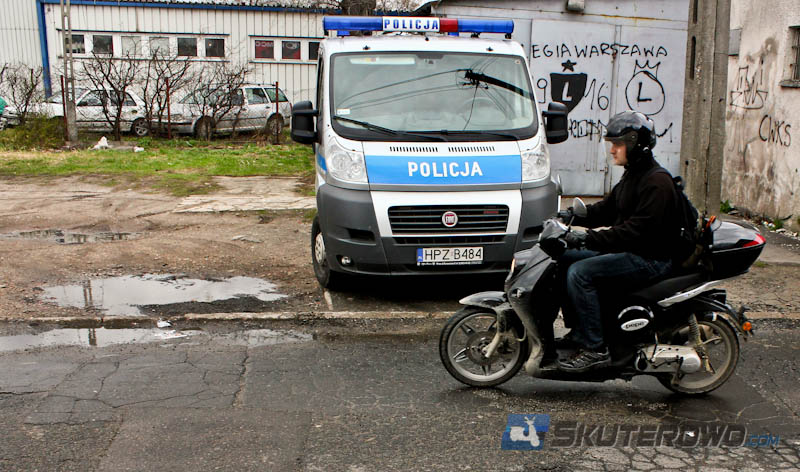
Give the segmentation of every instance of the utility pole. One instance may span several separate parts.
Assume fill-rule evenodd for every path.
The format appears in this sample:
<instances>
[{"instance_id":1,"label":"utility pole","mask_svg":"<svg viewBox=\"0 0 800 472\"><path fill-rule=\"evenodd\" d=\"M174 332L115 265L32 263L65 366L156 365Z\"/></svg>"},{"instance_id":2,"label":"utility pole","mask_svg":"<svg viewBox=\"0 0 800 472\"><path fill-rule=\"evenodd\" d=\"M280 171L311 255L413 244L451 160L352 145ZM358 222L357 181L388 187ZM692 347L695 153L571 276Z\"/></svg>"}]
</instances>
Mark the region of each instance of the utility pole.
<instances>
[{"instance_id":1,"label":"utility pole","mask_svg":"<svg viewBox=\"0 0 800 472\"><path fill-rule=\"evenodd\" d=\"M686 190L689 197L700 212L706 212L710 215L718 213L720 208L722 171L725 141L725 113L727 93L727 77L730 24L730 0L689 0L685 86L683 120L681 143L681 172L687 181Z\"/></svg>"},{"instance_id":2,"label":"utility pole","mask_svg":"<svg viewBox=\"0 0 800 472\"><path fill-rule=\"evenodd\" d=\"M66 0L66 11L64 0L60 0L61 13L62 33L64 35L62 43L65 80L62 82L65 89L63 94L64 102L63 100L66 121L67 141L71 143L76 143L78 139L76 120L74 71L73 50L71 22L71 0Z\"/></svg>"}]
</instances>

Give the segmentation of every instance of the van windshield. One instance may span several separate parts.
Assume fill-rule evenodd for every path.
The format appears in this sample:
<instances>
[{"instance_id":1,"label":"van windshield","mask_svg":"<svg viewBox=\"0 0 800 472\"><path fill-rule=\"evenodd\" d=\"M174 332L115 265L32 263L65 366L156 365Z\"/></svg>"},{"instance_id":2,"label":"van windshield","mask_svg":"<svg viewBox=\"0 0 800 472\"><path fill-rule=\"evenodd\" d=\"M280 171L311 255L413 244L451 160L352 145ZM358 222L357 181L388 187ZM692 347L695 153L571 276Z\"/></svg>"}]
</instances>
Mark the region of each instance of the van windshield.
<instances>
[{"instance_id":1,"label":"van windshield","mask_svg":"<svg viewBox=\"0 0 800 472\"><path fill-rule=\"evenodd\" d=\"M353 139L386 139L386 133L380 133L358 122L397 131L444 137L448 140L470 140L524 139L536 135L538 124L534 99L523 57L490 54L411 52L397 53L353 53L332 55L331 80L332 99L331 104L332 123L338 134ZM404 140L415 139L406 134Z\"/></svg>"}]
</instances>

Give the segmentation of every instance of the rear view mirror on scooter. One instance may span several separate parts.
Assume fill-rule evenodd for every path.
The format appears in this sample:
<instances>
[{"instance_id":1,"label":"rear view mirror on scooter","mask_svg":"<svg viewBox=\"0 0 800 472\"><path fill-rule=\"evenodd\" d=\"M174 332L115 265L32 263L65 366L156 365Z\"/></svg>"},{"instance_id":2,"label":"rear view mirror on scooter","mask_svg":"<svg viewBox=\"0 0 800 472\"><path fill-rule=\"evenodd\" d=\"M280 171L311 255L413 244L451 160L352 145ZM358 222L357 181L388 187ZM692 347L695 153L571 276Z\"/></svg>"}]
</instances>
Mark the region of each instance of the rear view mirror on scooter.
<instances>
[{"instance_id":1,"label":"rear view mirror on scooter","mask_svg":"<svg viewBox=\"0 0 800 472\"><path fill-rule=\"evenodd\" d=\"M572 210L574 215L582 218L587 216L588 212L585 204L580 198L576 197L573 202L573 206Z\"/></svg>"}]
</instances>

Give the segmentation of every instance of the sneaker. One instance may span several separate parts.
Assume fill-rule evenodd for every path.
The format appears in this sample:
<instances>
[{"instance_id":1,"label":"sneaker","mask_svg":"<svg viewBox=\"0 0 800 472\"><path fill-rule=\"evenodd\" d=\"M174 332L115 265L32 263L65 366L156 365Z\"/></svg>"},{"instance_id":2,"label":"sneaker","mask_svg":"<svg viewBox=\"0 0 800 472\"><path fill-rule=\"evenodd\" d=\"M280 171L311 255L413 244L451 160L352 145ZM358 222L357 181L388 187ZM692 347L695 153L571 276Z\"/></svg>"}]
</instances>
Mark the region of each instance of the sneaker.
<instances>
[{"instance_id":1,"label":"sneaker","mask_svg":"<svg viewBox=\"0 0 800 472\"><path fill-rule=\"evenodd\" d=\"M611 363L611 357L607 347L601 351L597 351L583 348L579 351L575 355L568 359L558 361L558 366L560 370L568 372L581 373L590 370L606 366Z\"/></svg>"}]
</instances>

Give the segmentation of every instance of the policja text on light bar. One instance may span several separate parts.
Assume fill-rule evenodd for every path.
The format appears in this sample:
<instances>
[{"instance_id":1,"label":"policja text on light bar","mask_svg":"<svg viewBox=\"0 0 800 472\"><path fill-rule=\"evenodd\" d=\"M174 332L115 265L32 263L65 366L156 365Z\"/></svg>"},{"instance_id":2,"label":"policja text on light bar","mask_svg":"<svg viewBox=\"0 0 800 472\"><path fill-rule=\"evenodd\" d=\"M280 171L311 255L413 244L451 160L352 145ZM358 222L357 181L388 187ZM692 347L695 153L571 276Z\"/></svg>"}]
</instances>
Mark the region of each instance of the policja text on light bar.
<instances>
[{"instance_id":1,"label":"policja text on light bar","mask_svg":"<svg viewBox=\"0 0 800 472\"><path fill-rule=\"evenodd\" d=\"M323 20L323 31L372 31L395 32L424 32L455 33L459 32L472 33L502 33L509 34L513 32L514 24L512 20L457 19L453 18L421 17L371 17L339 16L333 17L325 16Z\"/></svg>"}]
</instances>

